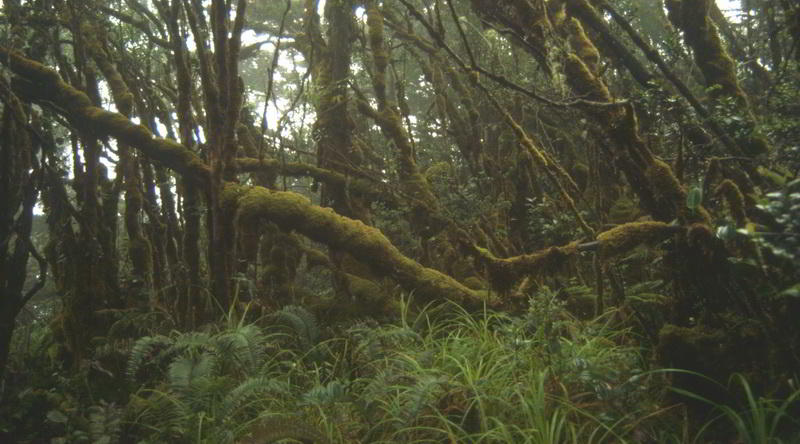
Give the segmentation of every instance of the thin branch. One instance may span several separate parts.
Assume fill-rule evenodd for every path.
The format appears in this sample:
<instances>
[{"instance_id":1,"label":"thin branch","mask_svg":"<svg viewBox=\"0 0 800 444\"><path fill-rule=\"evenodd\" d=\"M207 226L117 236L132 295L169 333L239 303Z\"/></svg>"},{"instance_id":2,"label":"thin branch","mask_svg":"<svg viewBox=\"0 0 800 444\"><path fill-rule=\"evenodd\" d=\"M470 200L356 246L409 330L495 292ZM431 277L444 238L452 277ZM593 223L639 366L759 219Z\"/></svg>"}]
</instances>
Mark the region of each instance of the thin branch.
<instances>
[{"instance_id":1,"label":"thin branch","mask_svg":"<svg viewBox=\"0 0 800 444\"><path fill-rule=\"evenodd\" d=\"M432 26L418 10L406 0L399 0L419 22L423 25L434 40L458 65L463 71L469 75L474 75L478 74L483 75L498 84L536 100L554 107L573 107L579 105L597 107L620 106L630 103L626 100L620 100L612 102L600 102L582 99L578 98L568 102L561 102L552 100L542 96L532 90L527 89L515 83L503 76L489 71L481 67L475 63L469 65L448 46L439 32L435 30Z\"/></svg>"}]
</instances>

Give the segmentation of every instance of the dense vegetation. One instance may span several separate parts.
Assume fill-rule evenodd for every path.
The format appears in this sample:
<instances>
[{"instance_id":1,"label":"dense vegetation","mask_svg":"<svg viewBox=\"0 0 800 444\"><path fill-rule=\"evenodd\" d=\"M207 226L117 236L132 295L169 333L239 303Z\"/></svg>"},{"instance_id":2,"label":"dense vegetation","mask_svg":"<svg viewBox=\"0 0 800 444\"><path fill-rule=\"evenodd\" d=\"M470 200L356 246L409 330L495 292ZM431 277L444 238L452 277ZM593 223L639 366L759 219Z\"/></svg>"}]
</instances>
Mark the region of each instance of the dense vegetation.
<instances>
[{"instance_id":1,"label":"dense vegetation","mask_svg":"<svg viewBox=\"0 0 800 444\"><path fill-rule=\"evenodd\" d=\"M0 442L71 443L445 442L449 443L800 442L800 129L800 6L788 0L743 0L723 9L711 0L228 0L4 0L0 20Z\"/></svg>"}]
</instances>

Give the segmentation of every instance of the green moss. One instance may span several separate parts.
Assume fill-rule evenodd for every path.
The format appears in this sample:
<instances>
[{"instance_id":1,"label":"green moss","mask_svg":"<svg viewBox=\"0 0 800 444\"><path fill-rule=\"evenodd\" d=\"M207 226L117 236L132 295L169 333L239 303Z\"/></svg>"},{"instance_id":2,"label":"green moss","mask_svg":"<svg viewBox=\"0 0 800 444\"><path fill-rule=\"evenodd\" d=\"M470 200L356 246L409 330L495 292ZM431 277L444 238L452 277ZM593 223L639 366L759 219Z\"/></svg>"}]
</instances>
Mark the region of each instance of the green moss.
<instances>
[{"instance_id":1,"label":"green moss","mask_svg":"<svg viewBox=\"0 0 800 444\"><path fill-rule=\"evenodd\" d=\"M379 104L385 104L386 98L386 83L385 74L388 63L388 55L384 46L383 25L383 18L376 1L372 1L367 3L367 23L369 40L375 66L374 87Z\"/></svg>"},{"instance_id":2,"label":"green moss","mask_svg":"<svg viewBox=\"0 0 800 444\"><path fill-rule=\"evenodd\" d=\"M573 91L578 95L588 100L603 102L608 102L612 101L611 94L605 85L593 75L590 69L577 54L572 53L567 55L564 67L567 82Z\"/></svg>"},{"instance_id":3,"label":"green moss","mask_svg":"<svg viewBox=\"0 0 800 444\"><path fill-rule=\"evenodd\" d=\"M676 233L676 227L662 222L650 221L634 222L621 225L599 234L596 239L599 244L599 252L601 256L608 258L620 255L642 244L654 244L664 240Z\"/></svg>"},{"instance_id":4,"label":"green moss","mask_svg":"<svg viewBox=\"0 0 800 444\"><path fill-rule=\"evenodd\" d=\"M467 278L463 281L465 286L474 290L484 290L488 288L487 284L484 280L474 276L472 276Z\"/></svg>"},{"instance_id":5,"label":"green moss","mask_svg":"<svg viewBox=\"0 0 800 444\"><path fill-rule=\"evenodd\" d=\"M223 190L222 196L223 202L233 201L237 204L236 216L239 223L257 223L262 220L269 220L285 230L294 230L312 239L326 244L333 249L348 253L381 275L392 276L406 291L414 291L419 300L447 299L462 303L480 303L481 299L476 293L450 277L437 271L423 267L416 262L400 253L380 231L361 222L341 216L330 209L312 205L308 199L295 193L268 190L261 187L248 187L228 183Z\"/></svg>"},{"instance_id":6,"label":"green moss","mask_svg":"<svg viewBox=\"0 0 800 444\"><path fill-rule=\"evenodd\" d=\"M425 179L429 182L435 180L440 180L444 179L448 177L452 174L452 168L450 164L446 162L437 162L432 165L425 170L424 175Z\"/></svg>"},{"instance_id":7,"label":"green moss","mask_svg":"<svg viewBox=\"0 0 800 444\"><path fill-rule=\"evenodd\" d=\"M784 187L786 184L789 177L790 179L792 175L787 171L783 171L777 172L762 166L757 167L757 173L771 185L775 187Z\"/></svg>"},{"instance_id":8,"label":"green moss","mask_svg":"<svg viewBox=\"0 0 800 444\"><path fill-rule=\"evenodd\" d=\"M659 332L659 342L657 348L658 355L661 362L670 367L697 371L705 375L716 374L722 359L727 359L726 355L729 351L725 350L726 337L723 331L702 326L688 327L681 327L667 323Z\"/></svg>"},{"instance_id":9,"label":"green moss","mask_svg":"<svg viewBox=\"0 0 800 444\"><path fill-rule=\"evenodd\" d=\"M570 36L569 39L570 44L578 57L581 59L588 69L593 75L597 75L600 55L597 49L588 37L580 23L577 19L571 18L567 24L567 28Z\"/></svg>"},{"instance_id":10,"label":"green moss","mask_svg":"<svg viewBox=\"0 0 800 444\"><path fill-rule=\"evenodd\" d=\"M674 25L684 31L686 41L694 51L695 62L703 73L708 87L719 85L717 92L712 94L736 97L741 100L745 100L744 94L739 86L735 73L735 63L725 50L716 28L708 14L710 0L667 0L668 17Z\"/></svg>"},{"instance_id":11,"label":"green moss","mask_svg":"<svg viewBox=\"0 0 800 444\"><path fill-rule=\"evenodd\" d=\"M577 253L577 242L560 247L552 247L529 254L502 259L496 257L486 249L474 246L473 251L479 261L486 267L492 288L502 294L507 294L515 284L523 278L529 276L537 276L550 275L564 270L573 256Z\"/></svg>"},{"instance_id":12,"label":"green moss","mask_svg":"<svg viewBox=\"0 0 800 444\"><path fill-rule=\"evenodd\" d=\"M149 280L150 278L149 274L152 270L152 247L149 241L145 238L140 236L139 238L129 240L129 253L134 269L144 274L142 278Z\"/></svg>"},{"instance_id":13,"label":"green moss","mask_svg":"<svg viewBox=\"0 0 800 444\"><path fill-rule=\"evenodd\" d=\"M736 64L724 47L716 27L708 14L711 0L668 0L666 4L670 21L677 27L683 30L686 42L693 49L695 62L703 74L711 96L715 98L729 97L735 100L739 112L747 118L751 127L755 127L756 123L746 95L739 85L736 75ZM738 146L749 156L755 156L770 151L769 142L761 135L756 132L743 137L737 137Z\"/></svg>"},{"instance_id":14,"label":"green moss","mask_svg":"<svg viewBox=\"0 0 800 444\"><path fill-rule=\"evenodd\" d=\"M730 212L736 222L738 227L744 227L748 221L745 210L745 201L744 196L737 185L729 179L725 179L719 184L715 190L715 194L723 197L727 201Z\"/></svg>"},{"instance_id":15,"label":"green moss","mask_svg":"<svg viewBox=\"0 0 800 444\"><path fill-rule=\"evenodd\" d=\"M570 170L570 175L577 186L579 191L583 192L585 189L588 182L590 172L589 168L586 164L580 163L575 163Z\"/></svg>"}]
</instances>

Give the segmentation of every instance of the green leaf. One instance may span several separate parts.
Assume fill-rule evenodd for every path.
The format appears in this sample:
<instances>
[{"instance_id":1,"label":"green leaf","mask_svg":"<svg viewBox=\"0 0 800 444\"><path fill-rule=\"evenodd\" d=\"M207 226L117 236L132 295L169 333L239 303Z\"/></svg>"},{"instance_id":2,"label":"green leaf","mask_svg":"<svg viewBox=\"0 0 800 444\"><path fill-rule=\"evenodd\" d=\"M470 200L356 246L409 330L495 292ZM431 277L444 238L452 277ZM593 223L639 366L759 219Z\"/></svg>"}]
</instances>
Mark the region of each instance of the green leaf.
<instances>
[{"instance_id":1,"label":"green leaf","mask_svg":"<svg viewBox=\"0 0 800 444\"><path fill-rule=\"evenodd\" d=\"M686 204L687 208L693 210L697 208L701 204L703 197L702 189L697 186L693 186L689 191L687 195Z\"/></svg>"},{"instance_id":2,"label":"green leaf","mask_svg":"<svg viewBox=\"0 0 800 444\"><path fill-rule=\"evenodd\" d=\"M61 411L55 410L51 410L46 415L48 420L54 423L56 423L63 424L68 422L68 420L67 416L62 413Z\"/></svg>"}]
</instances>

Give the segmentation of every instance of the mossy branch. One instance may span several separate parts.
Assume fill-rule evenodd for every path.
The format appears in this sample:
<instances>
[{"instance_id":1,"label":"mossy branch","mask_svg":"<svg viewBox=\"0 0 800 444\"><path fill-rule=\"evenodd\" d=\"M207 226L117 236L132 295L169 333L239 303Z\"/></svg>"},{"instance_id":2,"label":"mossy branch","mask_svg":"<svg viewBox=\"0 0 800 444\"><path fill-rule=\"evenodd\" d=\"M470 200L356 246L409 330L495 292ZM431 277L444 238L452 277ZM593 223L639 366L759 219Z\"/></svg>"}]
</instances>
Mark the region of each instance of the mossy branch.
<instances>
[{"instance_id":1,"label":"mossy branch","mask_svg":"<svg viewBox=\"0 0 800 444\"><path fill-rule=\"evenodd\" d=\"M235 159L237 172L256 172L277 173L285 176L298 177L311 177L326 184L339 187L346 187L352 192L356 192L372 200L378 200L386 202L395 202L396 198L392 194L389 188L376 180L372 180L361 178L354 178L340 172L300 162L283 162L273 158L256 158L248 157Z\"/></svg>"},{"instance_id":2,"label":"mossy branch","mask_svg":"<svg viewBox=\"0 0 800 444\"><path fill-rule=\"evenodd\" d=\"M26 96L39 103L51 103L62 109L65 116L75 127L101 137L110 136L121 142L135 147L152 159L181 174L190 176L202 182L208 181L209 175L208 166L194 153L178 143L170 140L157 138L144 126L135 124L121 114L104 110L93 105L90 99L86 94L63 81L55 71L35 61L26 58L17 52L0 46L0 63L4 64L25 81L30 82L33 87L25 89Z\"/></svg>"},{"instance_id":3,"label":"mossy branch","mask_svg":"<svg viewBox=\"0 0 800 444\"><path fill-rule=\"evenodd\" d=\"M595 241L582 243L576 241L562 246L552 246L532 253L506 258L498 258L486 249L469 244L465 244L471 255L486 266L492 286L497 290L503 292L508 291L514 283L528 276L539 276L556 272L565 268L571 259L581 252L588 251L597 251L602 258L609 258L621 255L643 244L652 245L667 239L671 236L684 231L686 227L653 221L626 223L598 234Z\"/></svg>"},{"instance_id":4,"label":"mossy branch","mask_svg":"<svg viewBox=\"0 0 800 444\"><path fill-rule=\"evenodd\" d=\"M447 275L424 267L401 253L379 230L338 214L332 210L313 205L305 198L295 193L271 191L261 187L246 187L227 183L221 199L223 206L236 211L239 218L257 219L262 218L273 221L285 230L294 230L314 240L348 252L380 273L394 278L406 291L413 291L421 300L448 299L461 303L477 303L483 300L481 296ZM145 127L133 123L122 115L93 106L87 95L63 82L55 71L4 47L0 47L0 61L20 76L35 84L40 92L34 100L52 102L64 111L65 116L75 125L101 136L111 136L138 149L152 159L158 161L182 175L209 184L209 168L198 156L177 142L156 138Z\"/></svg>"},{"instance_id":5,"label":"mossy branch","mask_svg":"<svg viewBox=\"0 0 800 444\"><path fill-rule=\"evenodd\" d=\"M550 247L531 253L508 258L498 258L486 249L471 245L471 253L481 262L485 265L489 276L489 280L493 288L502 293L508 292L516 282L527 276L541 276L563 270L578 251L578 242L573 242L567 245Z\"/></svg>"},{"instance_id":6,"label":"mossy branch","mask_svg":"<svg viewBox=\"0 0 800 444\"><path fill-rule=\"evenodd\" d=\"M316 241L327 244L331 248L347 252L357 259L369 265L379 274L392 277L406 290L415 294L419 300L447 299L461 303L478 303L482 301L482 297L449 276L425 267L405 256L377 229L340 215L330 209L312 205L308 199L295 193L268 190L261 187L248 187L235 184L227 184L223 196L224 205L236 214L237 224L251 224L263 219L272 221L285 230L294 230Z\"/></svg>"}]
</instances>

